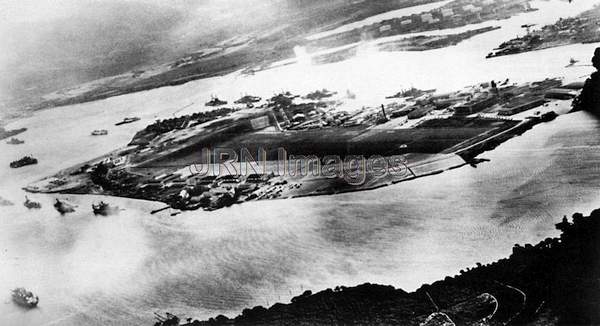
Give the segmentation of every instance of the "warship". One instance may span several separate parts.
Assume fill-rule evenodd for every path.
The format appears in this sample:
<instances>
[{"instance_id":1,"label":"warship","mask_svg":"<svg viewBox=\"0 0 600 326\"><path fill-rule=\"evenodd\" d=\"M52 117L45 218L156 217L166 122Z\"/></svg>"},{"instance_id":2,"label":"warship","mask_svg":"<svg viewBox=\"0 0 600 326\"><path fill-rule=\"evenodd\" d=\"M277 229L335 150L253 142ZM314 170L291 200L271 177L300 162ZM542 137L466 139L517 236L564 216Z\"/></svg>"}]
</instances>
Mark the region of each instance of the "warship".
<instances>
[{"instance_id":1,"label":"warship","mask_svg":"<svg viewBox=\"0 0 600 326\"><path fill-rule=\"evenodd\" d=\"M41 208L41 204L39 202L31 201L26 195L25 199L24 206L28 208L29 209L39 209Z\"/></svg>"},{"instance_id":2,"label":"warship","mask_svg":"<svg viewBox=\"0 0 600 326\"><path fill-rule=\"evenodd\" d=\"M207 106L211 106L213 107L225 105L229 102L225 101L220 100L218 97L217 97L212 97L212 99L208 102L204 104Z\"/></svg>"},{"instance_id":3,"label":"warship","mask_svg":"<svg viewBox=\"0 0 600 326\"><path fill-rule=\"evenodd\" d=\"M69 213L75 212L75 210L73 206L64 202L63 202L58 199L56 199L56 201L54 205L54 208L62 215Z\"/></svg>"},{"instance_id":4,"label":"warship","mask_svg":"<svg viewBox=\"0 0 600 326\"><path fill-rule=\"evenodd\" d=\"M140 120L140 118L138 117L125 117L123 120L115 124L115 126L120 126L120 125L132 123Z\"/></svg>"},{"instance_id":5,"label":"warship","mask_svg":"<svg viewBox=\"0 0 600 326\"><path fill-rule=\"evenodd\" d=\"M118 212L119 211L118 207L112 207L107 203L106 203L102 201L98 204L92 204L92 208L94 215L99 215L106 216L111 215Z\"/></svg>"},{"instance_id":6,"label":"warship","mask_svg":"<svg viewBox=\"0 0 600 326\"><path fill-rule=\"evenodd\" d=\"M337 92L332 92L326 89L321 89L323 90L317 90L304 96L304 99L315 100L323 100L321 99L332 97L332 96L337 94Z\"/></svg>"},{"instance_id":7,"label":"warship","mask_svg":"<svg viewBox=\"0 0 600 326\"><path fill-rule=\"evenodd\" d=\"M11 168L18 168L29 165L37 164L38 162L38 160L30 156L26 156L16 161L11 162L10 165Z\"/></svg>"},{"instance_id":8,"label":"warship","mask_svg":"<svg viewBox=\"0 0 600 326\"><path fill-rule=\"evenodd\" d=\"M104 129L100 130L96 130L92 131L91 135L93 136L97 136L108 135L108 131Z\"/></svg>"},{"instance_id":9,"label":"warship","mask_svg":"<svg viewBox=\"0 0 600 326\"><path fill-rule=\"evenodd\" d=\"M12 291L12 300L17 304L24 307L30 308L34 308L38 305L39 301L39 298L32 293L33 292L28 291L24 288L17 288L13 290Z\"/></svg>"},{"instance_id":10,"label":"warship","mask_svg":"<svg viewBox=\"0 0 600 326\"><path fill-rule=\"evenodd\" d=\"M261 101L261 97L249 95L246 95L242 97L234 102L236 104L246 104L246 105L255 103Z\"/></svg>"},{"instance_id":11,"label":"warship","mask_svg":"<svg viewBox=\"0 0 600 326\"><path fill-rule=\"evenodd\" d=\"M13 137L13 139L12 137L9 141L5 142L8 144L15 145L19 145L25 143L25 141Z\"/></svg>"}]
</instances>

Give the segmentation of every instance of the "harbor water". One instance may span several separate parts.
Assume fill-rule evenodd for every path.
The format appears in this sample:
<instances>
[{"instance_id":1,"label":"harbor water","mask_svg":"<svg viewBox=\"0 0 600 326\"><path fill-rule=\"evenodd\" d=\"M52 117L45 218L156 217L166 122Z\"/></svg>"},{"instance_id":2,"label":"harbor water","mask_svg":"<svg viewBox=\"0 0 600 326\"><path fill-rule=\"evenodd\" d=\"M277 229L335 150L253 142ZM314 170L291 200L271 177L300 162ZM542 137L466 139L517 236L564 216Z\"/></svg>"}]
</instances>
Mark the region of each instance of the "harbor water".
<instances>
[{"instance_id":1,"label":"harbor water","mask_svg":"<svg viewBox=\"0 0 600 326\"><path fill-rule=\"evenodd\" d=\"M0 143L0 197L13 202L13 206L0 207L0 325L151 325L154 312L170 311L183 317L206 318L220 314L233 316L246 307L286 302L308 289L316 291L341 285L351 286L367 282L386 284L409 290L456 273L461 269L508 256L514 243L534 243L557 234L552 225L564 216L579 211L585 213L598 206L598 187L600 180L600 122L582 112L564 115L549 123L543 124L481 156L492 160L474 168L466 167L376 190L331 196L245 203L213 212L193 211L170 217L169 211L150 216L152 210L164 206L159 203L98 196L28 194L44 206L38 210L28 210L22 204L27 194L20 189L28 183L125 145L138 129L157 118L201 110L212 93L231 101L244 93L266 97L284 89L303 94L323 87L342 93L349 89L358 96L347 106L380 105L386 96L411 86L445 91L488 80L534 81L554 76L576 81L592 73L589 66L565 67L571 57L588 63L596 44L570 46L486 60L485 55L501 41L514 37L516 26L529 19L554 21L566 13L577 14L566 1L541 2L540 10L492 24L504 27L447 48L423 52L377 53L367 44L357 58L339 63L313 66L306 61L245 76L239 73L82 104L39 111L28 117L12 122L9 128L28 127L28 131L18 136L26 142L17 146ZM34 291L40 298L39 309L25 311L10 302L10 289L22 286ZM102 200L123 209L118 216L95 217L90 206ZM28 154L36 156L40 164L11 170L9 162ZM62 216L51 207L56 197L76 205L76 212ZM141 116L140 121L118 127L113 126L125 116ZM93 129L109 129L109 135L101 137L88 136Z\"/></svg>"}]
</instances>

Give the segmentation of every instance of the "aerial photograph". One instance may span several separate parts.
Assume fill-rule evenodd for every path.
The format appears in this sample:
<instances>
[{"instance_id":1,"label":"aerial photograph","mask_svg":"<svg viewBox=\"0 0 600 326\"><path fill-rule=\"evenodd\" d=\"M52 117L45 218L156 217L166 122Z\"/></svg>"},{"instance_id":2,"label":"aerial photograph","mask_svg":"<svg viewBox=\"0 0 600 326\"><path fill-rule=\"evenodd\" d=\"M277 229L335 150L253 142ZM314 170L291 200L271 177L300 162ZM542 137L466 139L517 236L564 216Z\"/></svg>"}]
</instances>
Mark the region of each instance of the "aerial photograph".
<instances>
[{"instance_id":1,"label":"aerial photograph","mask_svg":"<svg viewBox=\"0 0 600 326\"><path fill-rule=\"evenodd\" d=\"M419 326L600 325L600 0L0 0L0 326L69 326L382 325Z\"/></svg>"}]
</instances>

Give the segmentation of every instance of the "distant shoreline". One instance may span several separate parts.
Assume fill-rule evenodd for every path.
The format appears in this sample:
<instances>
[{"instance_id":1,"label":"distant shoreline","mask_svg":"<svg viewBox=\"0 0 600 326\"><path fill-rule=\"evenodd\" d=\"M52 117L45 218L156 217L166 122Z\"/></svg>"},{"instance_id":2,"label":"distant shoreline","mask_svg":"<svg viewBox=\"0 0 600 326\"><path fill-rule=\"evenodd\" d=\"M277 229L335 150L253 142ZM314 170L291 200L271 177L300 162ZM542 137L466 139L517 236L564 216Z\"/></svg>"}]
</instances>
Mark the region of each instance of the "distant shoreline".
<instances>
[{"instance_id":1,"label":"distant shoreline","mask_svg":"<svg viewBox=\"0 0 600 326\"><path fill-rule=\"evenodd\" d=\"M260 37L243 44L223 48L217 52L204 55L191 54L186 60L181 59L171 63L166 71L151 72L137 69L123 74L85 83L86 87L81 90L76 86L66 90L55 92L56 98L38 101L29 107L33 110L64 106L95 101L117 96L164 87L181 85L194 80L221 76L237 71L243 71L251 74L268 68L272 64L294 58L296 54L293 49L300 46L315 52L319 49L329 49L362 41L366 32L369 40L392 36L452 28L499 19L506 19L523 12L532 11L528 0L510 0L510 5L503 5L503 11L497 13L493 2L477 7L464 6L469 9L464 12L457 10L453 17L446 16L436 9L420 15L415 14L377 23L315 40L306 40L305 37L315 31L279 36ZM385 50L397 46L399 42L408 42L401 50L421 51L450 46L481 33L491 31L491 26L463 33L438 37L429 37L431 42L426 42L420 37L414 37L387 44ZM452 8L463 8L465 0L454 0L441 7L452 12ZM334 54L324 59L314 58L325 62L345 60L352 53L343 53L340 58ZM418 5L438 2L438 0L421 0ZM369 14L377 14L382 12L384 6ZM365 17L358 15L346 24ZM402 5L398 8L408 8L413 6ZM469 12L479 7L480 11ZM411 24L405 24L409 19Z\"/></svg>"}]
</instances>

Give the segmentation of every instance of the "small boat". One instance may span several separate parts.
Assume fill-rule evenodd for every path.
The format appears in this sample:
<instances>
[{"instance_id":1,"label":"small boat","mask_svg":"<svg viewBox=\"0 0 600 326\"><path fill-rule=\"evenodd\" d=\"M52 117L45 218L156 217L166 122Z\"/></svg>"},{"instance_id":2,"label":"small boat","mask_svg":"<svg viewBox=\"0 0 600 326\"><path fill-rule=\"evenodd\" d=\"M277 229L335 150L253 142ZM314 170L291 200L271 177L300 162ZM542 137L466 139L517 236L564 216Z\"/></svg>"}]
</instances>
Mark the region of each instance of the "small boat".
<instances>
[{"instance_id":1,"label":"small boat","mask_svg":"<svg viewBox=\"0 0 600 326\"><path fill-rule=\"evenodd\" d=\"M35 308L39 302L39 298L29 291L24 288L16 288L11 292L13 302L21 306L28 308Z\"/></svg>"},{"instance_id":2,"label":"small boat","mask_svg":"<svg viewBox=\"0 0 600 326\"><path fill-rule=\"evenodd\" d=\"M29 209L39 209L41 208L41 204L39 202L31 201L27 196L25 197L26 199L23 205Z\"/></svg>"},{"instance_id":3,"label":"small boat","mask_svg":"<svg viewBox=\"0 0 600 326\"><path fill-rule=\"evenodd\" d=\"M118 207L112 207L107 203L106 203L102 201L98 204L92 204L92 208L94 215L99 215L106 216L118 213L119 210Z\"/></svg>"},{"instance_id":4,"label":"small boat","mask_svg":"<svg viewBox=\"0 0 600 326\"><path fill-rule=\"evenodd\" d=\"M108 135L108 131L104 129L100 130L96 130L92 131L91 135L94 136L99 136Z\"/></svg>"},{"instance_id":5,"label":"small boat","mask_svg":"<svg viewBox=\"0 0 600 326\"><path fill-rule=\"evenodd\" d=\"M569 64L565 66L565 68L572 67L580 61L573 58L572 57L569 61Z\"/></svg>"},{"instance_id":6,"label":"small boat","mask_svg":"<svg viewBox=\"0 0 600 326\"><path fill-rule=\"evenodd\" d=\"M18 139L13 137L13 139L12 137L9 141L5 142L8 144L15 145L19 145L25 143L25 141Z\"/></svg>"},{"instance_id":7,"label":"small boat","mask_svg":"<svg viewBox=\"0 0 600 326\"><path fill-rule=\"evenodd\" d=\"M64 202L63 202L58 199L56 199L56 201L54 205L54 208L62 215L69 213L75 212L75 210L73 206Z\"/></svg>"},{"instance_id":8,"label":"small boat","mask_svg":"<svg viewBox=\"0 0 600 326\"><path fill-rule=\"evenodd\" d=\"M29 165L37 164L38 162L38 160L30 156L26 156L16 161L11 162L10 165L11 168L18 168Z\"/></svg>"},{"instance_id":9,"label":"small boat","mask_svg":"<svg viewBox=\"0 0 600 326\"><path fill-rule=\"evenodd\" d=\"M138 117L125 117L123 120L115 124L117 126L121 125L135 122L140 120L140 118Z\"/></svg>"},{"instance_id":10,"label":"small boat","mask_svg":"<svg viewBox=\"0 0 600 326\"><path fill-rule=\"evenodd\" d=\"M223 101L216 97L214 97L208 102L204 104L207 106L211 106L213 107L225 105L229 102L225 101Z\"/></svg>"}]
</instances>

